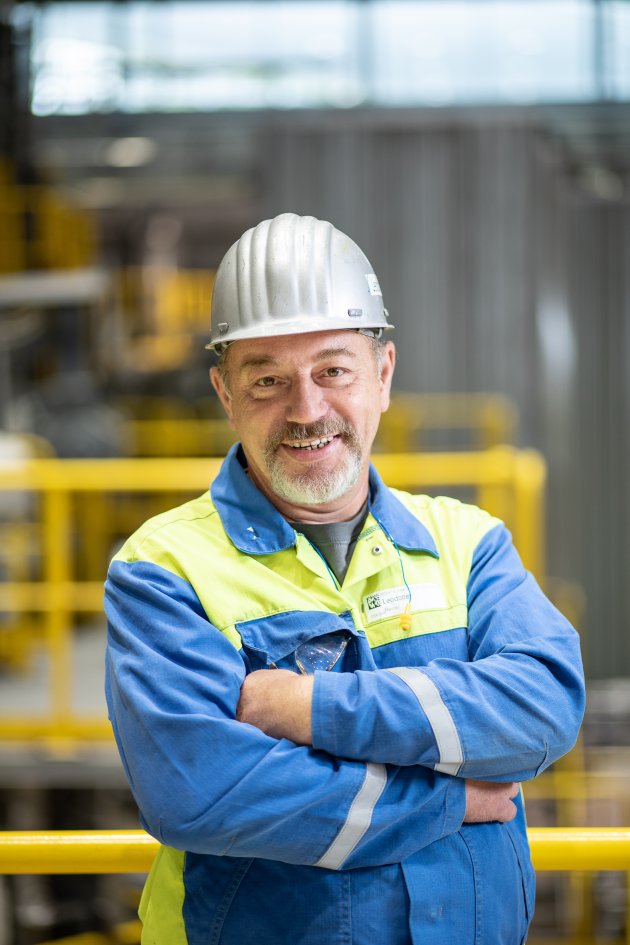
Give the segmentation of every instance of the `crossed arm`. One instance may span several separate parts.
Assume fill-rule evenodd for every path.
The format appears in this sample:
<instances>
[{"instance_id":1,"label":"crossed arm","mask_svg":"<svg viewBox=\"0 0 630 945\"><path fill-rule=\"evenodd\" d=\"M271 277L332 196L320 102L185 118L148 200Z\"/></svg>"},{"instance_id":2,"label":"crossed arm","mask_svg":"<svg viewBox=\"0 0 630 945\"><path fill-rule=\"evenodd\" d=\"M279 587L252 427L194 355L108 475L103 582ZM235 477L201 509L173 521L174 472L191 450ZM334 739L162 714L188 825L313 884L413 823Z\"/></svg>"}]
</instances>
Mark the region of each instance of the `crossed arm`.
<instances>
[{"instance_id":1,"label":"crossed arm","mask_svg":"<svg viewBox=\"0 0 630 945\"><path fill-rule=\"evenodd\" d=\"M312 745L312 698L314 677L296 674L285 670L262 670L249 674L244 680L237 709L237 719L254 726L273 738L285 738L297 744L307 746ZM505 822L513 819L516 814L516 808L512 800L520 790L516 782L502 783L471 780L466 781L466 811L464 821L469 823L494 821Z\"/></svg>"},{"instance_id":2,"label":"crossed arm","mask_svg":"<svg viewBox=\"0 0 630 945\"><path fill-rule=\"evenodd\" d=\"M456 776L466 787L466 821L506 820L515 815L511 799L517 782L532 778L570 748L576 738L584 707L584 686L577 635L524 569L504 528L496 527L482 540L473 559L468 586L467 660L445 657L431 660L425 665L349 673L319 673L314 677L301 677L281 670L255 672L244 680L236 717L275 737L323 750L334 757L402 766L418 766Z\"/></svg>"},{"instance_id":3,"label":"crossed arm","mask_svg":"<svg viewBox=\"0 0 630 945\"><path fill-rule=\"evenodd\" d=\"M404 679L387 670L319 674L313 679L272 669L245 676L243 661L233 644L210 621L193 587L183 578L148 560L114 561L110 570L106 598L109 626L107 697L116 738L146 828L163 843L194 852L273 859L296 864L319 865L346 830L348 817L358 796L370 795L371 805L338 868L349 869L401 860L458 829L463 821L509 819L514 783L530 778L572 746L583 710L583 689L577 637L540 593L536 594L502 557L500 548L495 551L494 581L485 580L484 558L479 558L479 580L471 580L468 635L470 662L439 658L414 670L430 693L443 695L441 712L457 737L441 743L422 701ZM493 809L498 796L504 807Z\"/></svg>"}]
</instances>

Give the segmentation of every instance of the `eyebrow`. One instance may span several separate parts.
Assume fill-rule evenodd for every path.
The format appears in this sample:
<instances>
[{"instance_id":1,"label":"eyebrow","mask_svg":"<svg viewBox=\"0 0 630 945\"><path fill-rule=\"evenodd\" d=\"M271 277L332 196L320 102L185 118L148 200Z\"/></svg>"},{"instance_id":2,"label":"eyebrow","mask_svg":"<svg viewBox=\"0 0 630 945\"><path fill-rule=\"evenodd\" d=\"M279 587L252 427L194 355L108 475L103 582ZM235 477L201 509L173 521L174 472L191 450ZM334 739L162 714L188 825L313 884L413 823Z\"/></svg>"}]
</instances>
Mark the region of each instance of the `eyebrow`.
<instances>
[{"instance_id":1,"label":"eyebrow","mask_svg":"<svg viewBox=\"0 0 630 945\"><path fill-rule=\"evenodd\" d=\"M345 347L340 346L336 347L332 347L324 349L317 354L317 359L326 359L339 356L347 356L351 358L356 358L356 353Z\"/></svg>"},{"instance_id":2,"label":"eyebrow","mask_svg":"<svg viewBox=\"0 0 630 945\"><path fill-rule=\"evenodd\" d=\"M244 360L239 367L239 373L243 373L251 369L276 365L280 363L278 360L270 355L261 355L259 356L253 356ZM322 349L317 353L314 359L316 361L329 359L335 357L344 356L356 359L356 354L348 348L341 346Z\"/></svg>"},{"instance_id":3,"label":"eyebrow","mask_svg":"<svg viewBox=\"0 0 630 945\"><path fill-rule=\"evenodd\" d=\"M243 361L239 367L239 372L242 373L251 368L256 368L276 364L276 360L270 356L260 356L258 357L251 357Z\"/></svg>"}]
</instances>

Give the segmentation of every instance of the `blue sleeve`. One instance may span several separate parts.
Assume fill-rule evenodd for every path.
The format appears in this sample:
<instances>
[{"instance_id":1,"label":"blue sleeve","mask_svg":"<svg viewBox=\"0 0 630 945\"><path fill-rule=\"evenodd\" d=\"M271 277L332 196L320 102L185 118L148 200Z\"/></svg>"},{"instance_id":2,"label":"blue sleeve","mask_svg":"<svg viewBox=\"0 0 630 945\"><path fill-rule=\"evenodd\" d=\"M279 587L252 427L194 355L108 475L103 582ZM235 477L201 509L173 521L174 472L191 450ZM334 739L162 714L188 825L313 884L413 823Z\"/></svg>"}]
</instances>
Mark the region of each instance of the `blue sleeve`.
<instances>
[{"instance_id":1,"label":"blue sleeve","mask_svg":"<svg viewBox=\"0 0 630 945\"><path fill-rule=\"evenodd\" d=\"M242 659L234 645L211 624L189 583L150 562L113 562L105 589L108 632L106 687L109 710L120 754L146 830L163 843L187 851L246 857L260 857L337 869L398 862L430 843L459 829L464 815L465 793L459 780L419 767L405 768L337 759L329 754L268 737L253 726L236 721L235 712L245 671Z\"/></svg>"},{"instance_id":2,"label":"blue sleeve","mask_svg":"<svg viewBox=\"0 0 630 945\"><path fill-rule=\"evenodd\" d=\"M525 571L505 527L499 524L486 534L475 550L467 588L469 615L468 638L469 662L440 657L423 666L341 674L316 673L313 706L313 745L351 758L405 765L421 765L464 778L519 781L530 779L574 745L584 710L584 686L578 635L542 592L532 576Z\"/></svg>"}]
</instances>

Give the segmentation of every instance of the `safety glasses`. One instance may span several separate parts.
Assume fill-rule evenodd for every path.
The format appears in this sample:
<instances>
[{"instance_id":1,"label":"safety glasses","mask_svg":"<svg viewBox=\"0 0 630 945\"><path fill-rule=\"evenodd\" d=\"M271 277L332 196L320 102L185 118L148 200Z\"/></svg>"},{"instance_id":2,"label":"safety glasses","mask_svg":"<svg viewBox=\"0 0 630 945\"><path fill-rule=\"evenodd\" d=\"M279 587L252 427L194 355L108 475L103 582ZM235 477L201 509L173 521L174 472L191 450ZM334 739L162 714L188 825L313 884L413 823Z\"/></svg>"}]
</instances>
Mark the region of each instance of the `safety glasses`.
<instances>
[{"instance_id":1,"label":"safety glasses","mask_svg":"<svg viewBox=\"0 0 630 945\"><path fill-rule=\"evenodd\" d=\"M317 671L331 671L340 660L347 646L351 636L347 631L335 631L301 643L287 660L278 665L274 663L269 664L273 668L280 668L289 669L304 675L312 675Z\"/></svg>"}]
</instances>

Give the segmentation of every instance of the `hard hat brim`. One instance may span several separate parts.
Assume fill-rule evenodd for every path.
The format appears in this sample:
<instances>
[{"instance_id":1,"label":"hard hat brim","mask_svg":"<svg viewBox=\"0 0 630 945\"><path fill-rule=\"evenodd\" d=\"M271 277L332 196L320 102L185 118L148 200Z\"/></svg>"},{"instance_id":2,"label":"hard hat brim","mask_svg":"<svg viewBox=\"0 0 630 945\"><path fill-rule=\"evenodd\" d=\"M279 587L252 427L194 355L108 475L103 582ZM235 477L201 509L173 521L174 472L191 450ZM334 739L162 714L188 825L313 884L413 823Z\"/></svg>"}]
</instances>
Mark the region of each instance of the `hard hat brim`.
<instances>
[{"instance_id":1,"label":"hard hat brim","mask_svg":"<svg viewBox=\"0 0 630 945\"><path fill-rule=\"evenodd\" d=\"M349 326L347 319L338 322L332 319L311 319L308 324L303 319L298 320L275 321L264 326L262 331L260 325L239 329L230 333L226 339L218 338L213 340L204 347L209 350L227 345L240 340L253 340L259 338L291 336L316 332L345 330L354 331L376 331L380 332L392 330L395 326L390 323L357 324L356 326Z\"/></svg>"}]
</instances>

